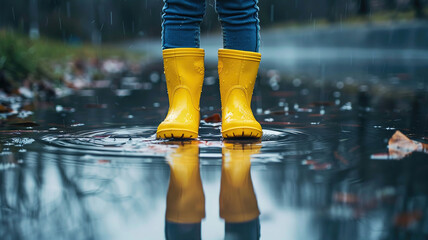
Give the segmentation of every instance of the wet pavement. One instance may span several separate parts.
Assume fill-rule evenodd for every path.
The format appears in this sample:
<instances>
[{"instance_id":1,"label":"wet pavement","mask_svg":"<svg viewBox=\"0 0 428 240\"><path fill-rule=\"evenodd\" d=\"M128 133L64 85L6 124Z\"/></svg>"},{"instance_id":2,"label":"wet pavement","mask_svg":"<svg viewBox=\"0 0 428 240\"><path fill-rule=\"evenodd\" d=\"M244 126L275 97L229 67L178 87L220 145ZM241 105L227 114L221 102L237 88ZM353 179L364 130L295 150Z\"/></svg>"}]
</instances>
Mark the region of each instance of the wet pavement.
<instances>
[{"instance_id":1,"label":"wet pavement","mask_svg":"<svg viewBox=\"0 0 428 240\"><path fill-rule=\"evenodd\" d=\"M262 68L253 96L253 111L265 130L262 140L223 141L215 114L221 112L216 70L208 66L201 101L201 120L200 138L193 141L164 141L155 139L156 128L165 115L168 107L166 89L158 62L147 66L140 76L121 77L108 88L84 89L52 102L35 102L26 107L21 117L4 120L0 128L0 239L165 239L166 234L172 238L180 233L189 236L200 235L204 239L249 239L284 239L426 239L428 234L428 156L422 144L428 142L428 101L426 73L419 61L406 61L411 67L394 67L395 71L381 72L374 61L362 59L363 64L348 65L350 70L342 68L340 58L327 71L314 59L289 75L282 74L290 66ZM305 69L314 69L314 75L304 73ZM367 70L368 65L384 74Z\"/></svg>"}]
</instances>

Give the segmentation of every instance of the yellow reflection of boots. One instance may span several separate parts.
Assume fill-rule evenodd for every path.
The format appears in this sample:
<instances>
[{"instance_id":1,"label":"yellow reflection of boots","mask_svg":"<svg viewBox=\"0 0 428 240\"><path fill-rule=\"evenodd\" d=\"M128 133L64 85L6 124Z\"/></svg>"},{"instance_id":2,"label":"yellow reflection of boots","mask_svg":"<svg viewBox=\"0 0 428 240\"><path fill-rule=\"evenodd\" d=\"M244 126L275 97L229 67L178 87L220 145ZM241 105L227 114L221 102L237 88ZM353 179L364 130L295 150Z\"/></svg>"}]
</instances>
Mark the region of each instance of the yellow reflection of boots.
<instances>
[{"instance_id":1,"label":"yellow reflection of boots","mask_svg":"<svg viewBox=\"0 0 428 240\"><path fill-rule=\"evenodd\" d=\"M156 133L157 138L198 138L199 123L200 119L199 104L204 76L204 50L197 48L176 48L174 49L167 49L163 50L164 68L166 79L169 101L169 108L168 113L165 119L159 126Z\"/></svg>"},{"instance_id":2,"label":"yellow reflection of boots","mask_svg":"<svg viewBox=\"0 0 428 240\"><path fill-rule=\"evenodd\" d=\"M236 50L224 49L220 49L218 52L219 63L218 61L218 68L220 83L220 88L222 107L222 134L224 138L245 137L250 137L259 138L263 135L261 125L255 119L251 109L251 99L261 57L260 53Z\"/></svg>"},{"instance_id":3,"label":"yellow reflection of boots","mask_svg":"<svg viewBox=\"0 0 428 240\"><path fill-rule=\"evenodd\" d=\"M167 197L166 220L175 223L199 223L205 216L205 200L199 170L199 148L197 142L192 142L187 144L181 145L172 153L168 156L168 160L170 167L170 179Z\"/></svg>"},{"instance_id":4,"label":"yellow reflection of boots","mask_svg":"<svg viewBox=\"0 0 428 240\"><path fill-rule=\"evenodd\" d=\"M251 155L259 153L261 146L256 144L245 144L247 145L226 143L222 150L223 154L220 197L220 217L229 223L237 223L250 221L258 217L260 214L255 193L253 187L250 171L251 163Z\"/></svg>"}]
</instances>

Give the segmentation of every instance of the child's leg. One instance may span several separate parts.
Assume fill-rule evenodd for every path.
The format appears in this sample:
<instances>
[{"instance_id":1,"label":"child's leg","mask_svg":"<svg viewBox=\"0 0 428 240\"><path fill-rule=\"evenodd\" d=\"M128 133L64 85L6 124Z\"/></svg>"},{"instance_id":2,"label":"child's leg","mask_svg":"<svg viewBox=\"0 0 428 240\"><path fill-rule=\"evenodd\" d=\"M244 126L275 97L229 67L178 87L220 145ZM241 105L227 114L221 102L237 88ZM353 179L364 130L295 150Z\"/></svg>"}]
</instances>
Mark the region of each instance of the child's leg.
<instances>
[{"instance_id":1,"label":"child's leg","mask_svg":"<svg viewBox=\"0 0 428 240\"><path fill-rule=\"evenodd\" d=\"M175 48L199 48L200 24L202 21L205 11L205 0L164 0L164 3L162 19L163 19L162 26L162 49Z\"/></svg>"},{"instance_id":2,"label":"child's leg","mask_svg":"<svg viewBox=\"0 0 428 240\"><path fill-rule=\"evenodd\" d=\"M225 138L248 137L253 138L260 138L263 134L261 126L254 117L251 107L251 99L261 57L259 51L259 25L257 0L217 0L216 4L216 8L223 27L224 49L220 49L218 53L219 59L218 67L222 108L222 136Z\"/></svg>"},{"instance_id":3,"label":"child's leg","mask_svg":"<svg viewBox=\"0 0 428 240\"><path fill-rule=\"evenodd\" d=\"M205 0L164 0L162 30L162 42L164 66L169 103L169 109L166 118L158 127L156 136L159 138L197 138L199 129L200 113L199 107L201 91L204 78L204 50L199 48L200 25L205 11Z\"/></svg>"},{"instance_id":4,"label":"child's leg","mask_svg":"<svg viewBox=\"0 0 428 240\"><path fill-rule=\"evenodd\" d=\"M216 0L216 10L219 15L223 30L223 34L224 48L229 49L258 52L259 50L260 40L259 29L260 31L258 13L259 9L257 5L258 0Z\"/></svg>"}]
</instances>

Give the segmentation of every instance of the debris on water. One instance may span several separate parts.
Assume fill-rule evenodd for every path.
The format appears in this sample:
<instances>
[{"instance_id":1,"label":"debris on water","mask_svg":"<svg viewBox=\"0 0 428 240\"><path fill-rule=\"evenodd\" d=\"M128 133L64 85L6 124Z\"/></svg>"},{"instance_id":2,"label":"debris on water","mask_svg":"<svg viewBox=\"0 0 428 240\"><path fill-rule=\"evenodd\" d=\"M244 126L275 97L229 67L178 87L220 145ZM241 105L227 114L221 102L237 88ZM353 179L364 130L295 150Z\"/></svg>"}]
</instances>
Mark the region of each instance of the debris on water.
<instances>
[{"instance_id":1,"label":"debris on water","mask_svg":"<svg viewBox=\"0 0 428 240\"><path fill-rule=\"evenodd\" d=\"M9 113L13 111L11 108L4 106L0 104L0 113Z\"/></svg>"},{"instance_id":2,"label":"debris on water","mask_svg":"<svg viewBox=\"0 0 428 240\"><path fill-rule=\"evenodd\" d=\"M348 102L344 104L340 109L340 110L345 111L351 111L352 110L352 106L351 102Z\"/></svg>"},{"instance_id":3,"label":"debris on water","mask_svg":"<svg viewBox=\"0 0 428 240\"><path fill-rule=\"evenodd\" d=\"M400 131L396 131L388 141L388 155L396 159L401 159L411 154L416 151L418 151L422 152L425 145L421 143L410 139Z\"/></svg>"},{"instance_id":4,"label":"debris on water","mask_svg":"<svg viewBox=\"0 0 428 240\"><path fill-rule=\"evenodd\" d=\"M58 129L54 127L53 127L48 129L51 131L54 131Z\"/></svg>"},{"instance_id":5,"label":"debris on water","mask_svg":"<svg viewBox=\"0 0 428 240\"><path fill-rule=\"evenodd\" d=\"M33 113L34 112L30 111L23 110L19 112L17 116L17 117L22 119L26 118L31 115L33 115Z\"/></svg>"},{"instance_id":6,"label":"debris on water","mask_svg":"<svg viewBox=\"0 0 428 240\"><path fill-rule=\"evenodd\" d=\"M71 113L75 112L75 109L70 107L64 107L61 105L56 105L55 109L57 113L58 112L67 112Z\"/></svg>"},{"instance_id":7,"label":"debris on water","mask_svg":"<svg viewBox=\"0 0 428 240\"><path fill-rule=\"evenodd\" d=\"M309 165L309 169L317 171L324 170L328 170L332 168L332 164L330 163L317 163Z\"/></svg>"},{"instance_id":8,"label":"debris on water","mask_svg":"<svg viewBox=\"0 0 428 240\"><path fill-rule=\"evenodd\" d=\"M295 110L299 109L299 106L296 102L293 107Z\"/></svg>"},{"instance_id":9,"label":"debris on water","mask_svg":"<svg viewBox=\"0 0 428 240\"><path fill-rule=\"evenodd\" d=\"M78 127L86 125L83 123L75 123L77 124L72 124L69 126L74 127Z\"/></svg>"},{"instance_id":10,"label":"debris on water","mask_svg":"<svg viewBox=\"0 0 428 240\"><path fill-rule=\"evenodd\" d=\"M303 160L301 164L304 165L313 165L317 163L316 161L309 158L304 160Z\"/></svg>"},{"instance_id":11,"label":"debris on water","mask_svg":"<svg viewBox=\"0 0 428 240\"><path fill-rule=\"evenodd\" d=\"M272 118L265 118L264 121L268 122L272 122L275 120Z\"/></svg>"},{"instance_id":12,"label":"debris on water","mask_svg":"<svg viewBox=\"0 0 428 240\"><path fill-rule=\"evenodd\" d=\"M216 113L212 114L212 115L205 118L204 119L205 122L210 123L217 123L221 122L221 118L220 114Z\"/></svg>"},{"instance_id":13,"label":"debris on water","mask_svg":"<svg viewBox=\"0 0 428 240\"><path fill-rule=\"evenodd\" d=\"M30 99L32 99L34 97L34 93L29 89L26 87L20 87L18 90L19 94L24 97Z\"/></svg>"},{"instance_id":14,"label":"debris on water","mask_svg":"<svg viewBox=\"0 0 428 240\"><path fill-rule=\"evenodd\" d=\"M20 122L10 123L8 124L12 126L23 127L33 127L40 126L40 125L34 122L30 121L24 121L26 122Z\"/></svg>"},{"instance_id":15,"label":"debris on water","mask_svg":"<svg viewBox=\"0 0 428 240\"><path fill-rule=\"evenodd\" d=\"M422 219L423 215L423 212L419 210L414 210L416 211L404 212L406 213L401 213L395 216L394 221L394 225L398 227L405 228L407 228L411 226Z\"/></svg>"},{"instance_id":16,"label":"debris on water","mask_svg":"<svg viewBox=\"0 0 428 240\"><path fill-rule=\"evenodd\" d=\"M155 108L160 107L160 103L159 102L155 102L154 104L153 102L153 107L157 107Z\"/></svg>"},{"instance_id":17,"label":"debris on water","mask_svg":"<svg viewBox=\"0 0 428 240\"><path fill-rule=\"evenodd\" d=\"M133 119L134 117L134 116L130 114L130 115L127 116L128 119Z\"/></svg>"}]
</instances>

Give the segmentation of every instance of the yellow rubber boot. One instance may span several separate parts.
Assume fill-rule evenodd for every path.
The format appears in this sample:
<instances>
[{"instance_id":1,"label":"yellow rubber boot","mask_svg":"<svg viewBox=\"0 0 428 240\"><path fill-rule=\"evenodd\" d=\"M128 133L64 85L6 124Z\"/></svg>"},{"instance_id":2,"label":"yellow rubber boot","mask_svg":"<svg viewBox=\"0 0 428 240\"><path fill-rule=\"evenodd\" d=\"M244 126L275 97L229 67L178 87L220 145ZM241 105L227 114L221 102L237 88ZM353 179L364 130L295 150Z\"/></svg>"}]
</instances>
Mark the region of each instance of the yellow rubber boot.
<instances>
[{"instance_id":1,"label":"yellow rubber boot","mask_svg":"<svg viewBox=\"0 0 428 240\"><path fill-rule=\"evenodd\" d=\"M251 155L259 153L261 146L257 144L232 144L226 143L222 150L223 157L221 178L220 201L220 217L226 220L226 222L233 223L246 222L257 218L260 214L250 172L251 164Z\"/></svg>"},{"instance_id":2,"label":"yellow rubber boot","mask_svg":"<svg viewBox=\"0 0 428 240\"><path fill-rule=\"evenodd\" d=\"M263 135L261 126L255 119L251 109L251 99L261 57L260 53L236 50L224 49L220 49L218 53L219 60L218 67L222 108L222 137L227 138L247 137L254 138L259 138Z\"/></svg>"},{"instance_id":3,"label":"yellow rubber boot","mask_svg":"<svg viewBox=\"0 0 428 240\"><path fill-rule=\"evenodd\" d=\"M177 223L199 223L205 216L205 200L199 169L199 147L197 142L193 142L189 144L181 145L172 153L167 156L167 159L170 166L170 179L167 197L166 220Z\"/></svg>"},{"instance_id":4,"label":"yellow rubber boot","mask_svg":"<svg viewBox=\"0 0 428 240\"><path fill-rule=\"evenodd\" d=\"M169 108L168 113L165 119L158 127L156 136L159 138L197 138L198 134L200 117L199 106L200 98L204 76L204 50L197 48L176 48L163 50L164 69L166 78L169 102Z\"/></svg>"}]
</instances>

